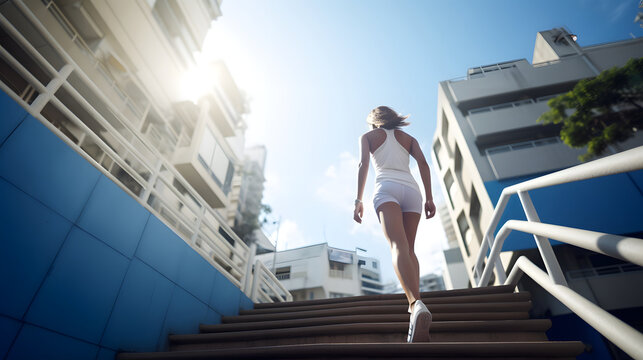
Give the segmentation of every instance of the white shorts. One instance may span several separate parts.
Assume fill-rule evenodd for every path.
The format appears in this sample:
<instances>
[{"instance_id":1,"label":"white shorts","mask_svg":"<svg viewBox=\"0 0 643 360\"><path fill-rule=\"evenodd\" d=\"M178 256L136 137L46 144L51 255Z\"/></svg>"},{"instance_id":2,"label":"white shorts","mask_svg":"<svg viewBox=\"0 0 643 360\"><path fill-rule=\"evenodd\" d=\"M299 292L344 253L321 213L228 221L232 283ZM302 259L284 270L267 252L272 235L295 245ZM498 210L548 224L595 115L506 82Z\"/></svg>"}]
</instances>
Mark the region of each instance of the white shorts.
<instances>
[{"instance_id":1,"label":"white shorts","mask_svg":"<svg viewBox=\"0 0 643 360\"><path fill-rule=\"evenodd\" d=\"M394 202L401 206L401 212L413 212L422 214L422 195L416 188L396 182L390 181L383 181L380 183L376 184L375 191L373 198L373 202L376 213L379 206L387 202Z\"/></svg>"}]
</instances>

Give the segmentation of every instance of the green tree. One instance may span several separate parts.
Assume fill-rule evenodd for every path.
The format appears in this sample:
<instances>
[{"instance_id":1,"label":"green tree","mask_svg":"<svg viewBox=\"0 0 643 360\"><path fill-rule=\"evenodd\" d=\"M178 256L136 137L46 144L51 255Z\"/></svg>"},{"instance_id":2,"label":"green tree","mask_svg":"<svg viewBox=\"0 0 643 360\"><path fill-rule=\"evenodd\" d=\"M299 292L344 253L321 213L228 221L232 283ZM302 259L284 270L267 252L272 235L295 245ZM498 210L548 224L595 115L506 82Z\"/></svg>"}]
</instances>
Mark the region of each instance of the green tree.
<instances>
[{"instance_id":1,"label":"green tree","mask_svg":"<svg viewBox=\"0 0 643 360\"><path fill-rule=\"evenodd\" d=\"M267 216L272 212L271 206L265 204L261 204L259 213L248 210L241 212L241 220L232 227L233 231L247 244L253 243L256 239L253 232L258 229L268 222Z\"/></svg>"},{"instance_id":2,"label":"green tree","mask_svg":"<svg viewBox=\"0 0 643 360\"><path fill-rule=\"evenodd\" d=\"M601 72L597 77L579 81L571 91L552 99L548 103L550 110L541 115L538 120L544 124L562 124L560 136L564 143L571 147L580 148L587 146L587 152L579 157L582 162L602 154L608 145L615 144L622 142L633 136L643 124L643 58L632 58L622 67L615 67Z\"/></svg>"}]
</instances>

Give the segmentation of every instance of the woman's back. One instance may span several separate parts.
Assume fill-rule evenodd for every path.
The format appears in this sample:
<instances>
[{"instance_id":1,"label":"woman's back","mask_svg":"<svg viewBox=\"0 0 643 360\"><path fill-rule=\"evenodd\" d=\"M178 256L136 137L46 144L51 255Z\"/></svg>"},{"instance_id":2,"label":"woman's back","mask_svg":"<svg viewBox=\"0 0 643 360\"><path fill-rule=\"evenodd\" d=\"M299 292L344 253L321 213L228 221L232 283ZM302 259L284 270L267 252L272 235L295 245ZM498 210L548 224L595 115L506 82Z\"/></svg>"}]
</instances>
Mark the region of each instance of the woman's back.
<instances>
[{"instance_id":1,"label":"woman's back","mask_svg":"<svg viewBox=\"0 0 643 360\"><path fill-rule=\"evenodd\" d=\"M380 183L384 181L392 181L413 187L419 191L419 186L413 177L410 172L409 163L410 157L409 155L413 139L411 136L399 130L379 128L371 131L366 135L369 142L369 150L372 157L376 175L376 183Z\"/></svg>"}]
</instances>

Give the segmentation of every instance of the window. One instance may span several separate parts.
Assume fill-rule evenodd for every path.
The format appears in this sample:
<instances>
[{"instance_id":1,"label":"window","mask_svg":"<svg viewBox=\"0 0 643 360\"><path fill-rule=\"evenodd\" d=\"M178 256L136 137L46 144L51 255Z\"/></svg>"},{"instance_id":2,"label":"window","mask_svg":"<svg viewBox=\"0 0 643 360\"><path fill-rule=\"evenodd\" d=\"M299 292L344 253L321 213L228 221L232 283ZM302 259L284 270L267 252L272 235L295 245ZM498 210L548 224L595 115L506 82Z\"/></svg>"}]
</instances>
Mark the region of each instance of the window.
<instances>
[{"instance_id":1,"label":"window","mask_svg":"<svg viewBox=\"0 0 643 360\"><path fill-rule=\"evenodd\" d=\"M232 177L234 172L234 167L228 158L223 149L217 142L211 131L206 126L200 145L198 155L200 161L209 171L216 184L220 186L226 195L230 189Z\"/></svg>"},{"instance_id":2,"label":"window","mask_svg":"<svg viewBox=\"0 0 643 360\"><path fill-rule=\"evenodd\" d=\"M160 1L150 2L149 3L152 8L152 14L158 23L164 34L177 52L182 63L186 66L194 61L193 57L191 54L199 48L186 26L187 22L175 1Z\"/></svg>"},{"instance_id":3,"label":"window","mask_svg":"<svg viewBox=\"0 0 643 360\"><path fill-rule=\"evenodd\" d=\"M437 163L439 169L443 168L440 162L439 155L441 148L441 144L439 140L439 138L434 145L433 147L434 153Z\"/></svg>"},{"instance_id":4,"label":"window","mask_svg":"<svg viewBox=\"0 0 643 360\"><path fill-rule=\"evenodd\" d=\"M382 290L383 288L383 286L381 285L374 284L363 281L361 283L362 288L363 287L373 289Z\"/></svg>"},{"instance_id":5,"label":"window","mask_svg":"<svg viewBox=\"0 0 643 360\"><path fill-rule=\"evenodd\" d=\"M451 207L453 210L454 206L452 199L452 196L450 190L454 182L454 179L452 175L450 169L446 174L444 180L445 186L446 184L447 193Z\"/></svg>"},{"instance_id":6,"label":"window","mask_svg":"<svg viewBox=\"0 0 643 360\"><path fill-rule=\"evenodd\" d=\"M462 174L462 169L463 165L462 162L463 162L461 153L458 146L456 145L455 151L455 155L454 164L455 168L456 176L460 176L461 172Z\"/></svg>"},{"instance_id":7,"label":"window","mask_svg":"<svg viewBox=\"0 0 643 360\"><path fill-rule=\"evenodd\" d=\"M449 131L448 121L445 113L443 109L442 114L442 136L446 144L447 142L448 144L448 129Z\"/></svg>"},{"instance_id":8,"label":"window","mask_svg":"<svg viewBox=\"0 0 643 360\"><path fill-rule=\"evenodd\" d=\"M353 296L354 295L349 294L333 292L329 292L329 298L341 298Z\"/></svg>"},{"instance_id":9,"label":"window","mask_svg":"<svg viewBox=\"0 0 643 360\"><path fill-rule=\"evenodd\" d=\"M372 264L373 268L376 269L378 268L378 265L376 261L373 261Z\"/></svg>"},{"instance_id":10,"label":"window","mask_svg":"<svg viewBox=\"0 0 643 360\"><path fill-rule=\"evenodd\" d=\"M289 266L285 267L277 268L275 272L275 275L278 280L285 280L290 279L291 272L291 268L292 267Z\"/></svg>"},{"instance_id":11,"label":"window","mask_svg":"<svg viewBox=\"0 0 643 360\"><path fill-rule=\"evenodd\" d=\"M465 251L469 258L470 254L467 242L467 234L469 230L469 225L465 216L464 212L461 212L457 219L457 222L460 233L463 240Z\"/></svg>"},{"instance_id":12,"label":"window","mask_svg":"<svg viewBox=\"0 0 643 360\"><path fill-rule=\"evenodd\" d=\"M329 266L331 270L336 270L343 271L344 269L344 264L342 263L337 262L333 261L329 261Z\"/></svg>"}]
</instances>

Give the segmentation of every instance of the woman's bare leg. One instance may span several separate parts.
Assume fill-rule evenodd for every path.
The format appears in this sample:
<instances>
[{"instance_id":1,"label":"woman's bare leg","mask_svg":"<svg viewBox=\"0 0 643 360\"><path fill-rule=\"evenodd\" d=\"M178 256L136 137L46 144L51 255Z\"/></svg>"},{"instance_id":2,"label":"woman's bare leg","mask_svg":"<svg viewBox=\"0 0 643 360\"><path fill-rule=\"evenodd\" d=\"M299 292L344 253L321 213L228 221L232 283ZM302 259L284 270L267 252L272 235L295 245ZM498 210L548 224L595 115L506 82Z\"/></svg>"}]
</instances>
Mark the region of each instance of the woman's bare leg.
<instances>
[{"instance_id":1,"label":"woman's bare leg","mask_svg":"<svg viewBox=\"0 0 643 360\"><path fill-rule=\"evenodd\" d=\"M410 304L414 304L415 300L420 299L419 288L419 271L417 263L417 259L413 260L411 256L413 252L410 247L405 229L403 216L399 205L394 202L387 202L378 207L378 214L385 236L389 242L391 249L393 265L399 280Z\"/></svg>"},{"instance_id":2,"label":"woman's bare leg","mask_svg":"<svg viewBox=\"0 0 643 360\"><path fill-rule=\"evenodd\" d=\"M414 251L414 247L415 239L419 222L421 218L421 214L413 212L402 212L403 220L403 224L407 240L411 262L414 268L413 271L414 278L413 280L416 285L417 283L419 288L420 274L419 263L416 255ZM418 295L417 299L421 299L419 291L418 289Z\"/></svg>"}]
</instances>

